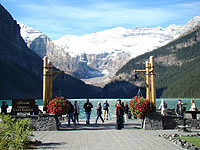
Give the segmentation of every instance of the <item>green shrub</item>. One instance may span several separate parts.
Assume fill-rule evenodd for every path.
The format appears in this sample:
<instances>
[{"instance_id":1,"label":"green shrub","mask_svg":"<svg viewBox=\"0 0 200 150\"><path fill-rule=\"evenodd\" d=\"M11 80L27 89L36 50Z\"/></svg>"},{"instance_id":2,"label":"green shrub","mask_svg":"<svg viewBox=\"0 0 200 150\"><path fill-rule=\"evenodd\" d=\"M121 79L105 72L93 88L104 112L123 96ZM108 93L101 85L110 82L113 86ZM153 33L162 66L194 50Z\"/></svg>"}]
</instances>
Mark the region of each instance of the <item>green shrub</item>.
<instances>
[{"instance_id":1,"label":"green shrub","mask_svg":"<svg viewBox=\"0 0 200 150\"><path fill-rule=\"evenodd\" d=\"M0 126L0 149L5 149L5 150L10 148L17 149L23 149L29 142L29 137L32 133L33 130L31 129L30 125L31 123L29 119L25 119L21 120L19 119L11 118L11 116L5 115L1 115L0 118L1 119Z\"/></svg>"}]
</instances>

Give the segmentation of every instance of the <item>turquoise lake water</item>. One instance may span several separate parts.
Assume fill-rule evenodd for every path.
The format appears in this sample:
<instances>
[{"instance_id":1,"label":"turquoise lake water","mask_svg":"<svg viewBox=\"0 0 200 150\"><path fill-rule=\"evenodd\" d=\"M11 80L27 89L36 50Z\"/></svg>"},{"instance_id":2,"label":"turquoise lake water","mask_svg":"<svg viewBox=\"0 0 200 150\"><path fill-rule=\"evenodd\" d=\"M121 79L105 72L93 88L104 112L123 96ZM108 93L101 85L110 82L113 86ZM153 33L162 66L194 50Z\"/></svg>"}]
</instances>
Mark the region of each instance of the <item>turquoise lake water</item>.
<instances>
[{"instance_id":1,"label":"turquoise lake water","mask_svg":"<svg viewBox=\"0 0 200 150\"><path fill-rule=\"evenodd\" d=\"M92 113L91 114L91 118L95 118L96 116L96 107L98 102L101 102L102 106L105 101L106 100L108 100L109 105L110 105L109 109L110 111L109 115L112 119L113 118L115 117L115 106L114 106L117 100L117 99L90 99L90 101L93 105ZM75 100L77 100L80 108L80 113L79 117L82 119L85 118L85 114L84 111L83 106L86 101L86 99L69 99L73 104ZM178 99L165 99L166 102L168 106L168 108L172 109L175 108L178 101ZM187 110L189 110L191 105L190 101L192 100L190 99L181 99L183 103L187 103L189 105L185 105ZM40 109L42 110L43 101L40 99L38 100L36 100L36 102ZM200 99L192 99L194 100L197 107L200 111ZM5 100L7 102L9 106L9 108L8 113L11 109L12 103L12 100ZM156 99L156 107L158 108L161 102L161 99ZM123 103L124 102L128 102L132 99L121 99ZM3 100L0 100L0 103L1 105L4 100Z\"/></svg>"}]
</instances>

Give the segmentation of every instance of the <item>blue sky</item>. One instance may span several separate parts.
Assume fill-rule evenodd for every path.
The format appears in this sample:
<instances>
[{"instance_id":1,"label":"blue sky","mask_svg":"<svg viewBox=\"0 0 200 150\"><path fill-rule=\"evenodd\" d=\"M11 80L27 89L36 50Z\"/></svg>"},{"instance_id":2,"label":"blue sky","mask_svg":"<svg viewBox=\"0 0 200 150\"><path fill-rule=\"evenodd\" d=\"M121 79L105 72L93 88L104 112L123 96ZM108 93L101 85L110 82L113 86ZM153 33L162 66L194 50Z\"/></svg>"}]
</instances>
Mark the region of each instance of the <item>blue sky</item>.
<instances>
[{"instance_id":1,"label":"blue sky","mask_svg":"<svg viewBox=\"0 0 200 150\"><path fill-rule=\"evenodd\" d=\"M200 0L0 0L0 3L10 12L14 19L22 23L32 27L46 34L53 40L57 39L62 36L68 34L82 35L105 30L120 26L125 28L146 27L150 27L157 26L166 27L171 24L183 25L187 23L189 20L195 16L200 16Z\"/></svg>"}]
</instances>

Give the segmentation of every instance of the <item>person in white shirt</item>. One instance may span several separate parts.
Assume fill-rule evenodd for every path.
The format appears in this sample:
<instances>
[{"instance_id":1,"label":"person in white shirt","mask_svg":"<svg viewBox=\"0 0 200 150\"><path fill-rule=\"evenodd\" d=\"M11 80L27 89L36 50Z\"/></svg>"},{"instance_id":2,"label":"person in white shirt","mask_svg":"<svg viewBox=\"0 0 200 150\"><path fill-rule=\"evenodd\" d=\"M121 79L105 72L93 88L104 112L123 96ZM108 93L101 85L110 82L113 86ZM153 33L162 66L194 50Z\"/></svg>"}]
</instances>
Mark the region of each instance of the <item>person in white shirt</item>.
<instances>
[{"instance_id":1,"label":"person in white shirt","mask_svg":"<svg viewBox=\"0 0 200 150\"><path fill-rule=\"evenodd\" d=\"M191 106L190 111L196 111L196 103L195 105L194 100L191 100Z\"/></svg>"},{"instance_id":2,"label":"person in white shirt","mask_svg":"<svg viewBox=\"0 0 200 150\"><path fill-rule=\"evenodd\" d=\"M190 111L194 111L190 114L192 115L192 119L197 119L197 115L196 115L195 111L197 111L197 108L195 102L194 104L194 100L191 100L191 106Z\"/></svg>"},{"instance_id":3,"label":"person in white shirt","mask_svg":"<svg viewBox=\"0 0 200 150\"><path fill-rule=\"evenodd\" d=\"M159 107L160 110L161 108L161 114L164 116L168 115L167 114L167 104L164 100L163 98Z\"/></svg>"}]
</instances>

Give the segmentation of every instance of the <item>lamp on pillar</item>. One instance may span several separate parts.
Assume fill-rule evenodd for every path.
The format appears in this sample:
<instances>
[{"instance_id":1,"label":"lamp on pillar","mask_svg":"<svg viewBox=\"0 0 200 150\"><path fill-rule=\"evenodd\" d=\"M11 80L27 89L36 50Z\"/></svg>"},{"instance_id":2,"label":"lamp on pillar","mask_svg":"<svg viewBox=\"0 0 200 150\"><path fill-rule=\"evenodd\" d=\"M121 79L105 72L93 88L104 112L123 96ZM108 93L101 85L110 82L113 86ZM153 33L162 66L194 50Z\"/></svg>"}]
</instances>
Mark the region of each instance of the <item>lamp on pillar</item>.
<instances>
[{"instance_id":1,"label":"lamp on pillar","mask_svg":"<svg viewBox=\"0 0 200 150\"><path fill-rule=\"evenodd\" d=\"M156 98L155 85L155 81L154 66L154 58L152 55L149 59L149 61L146 61L145 70L135 70L135 75L137 71L145 80L146 82L146 99L151 100L153 105L153 107L152 105L154 112L156 109Z\"/></svg>"},{"instance_id":2,"label":"lamp on pillar","mask_svg":"<svg viewBox=\"0 0 200 150\"><path fill-rule=\"evenodd\" d=\"M138 78L137 74L135 72L134 76L134 80L137 80Z\"/></svg>"},{"instance_id":3,"label":"lamp on pillar","mask_svg":"<svg viewBox=\"0 0 200 150\"><path fill-rule=\"evenodd\" d=\"M64 77L64 72L60 75L62 76L58 79L61 80L66 80L65 75Z\"/></svg>"},{"instance_id":4,"label":"lamp on pillar","mask_svg":"<svg viewBox=\"0 0 200 150\"><path fill-rule=\"evenodd\" d=\"M58 77L58 75L62 73L61 80L65 80L64 73L63 71L57 71L53 72L53 66L52 62L49 62L48 64L48 59L45 55L43 62L44 60L43 67L43 110L44 114L46 113L47 109L47 98L48 100L52 99L53 91L52 93L53 84L53 80ZM52 75L56 74L55 75L55 76Z\"/></svg>"}]
</instances>

